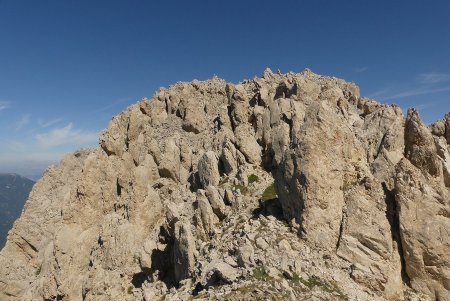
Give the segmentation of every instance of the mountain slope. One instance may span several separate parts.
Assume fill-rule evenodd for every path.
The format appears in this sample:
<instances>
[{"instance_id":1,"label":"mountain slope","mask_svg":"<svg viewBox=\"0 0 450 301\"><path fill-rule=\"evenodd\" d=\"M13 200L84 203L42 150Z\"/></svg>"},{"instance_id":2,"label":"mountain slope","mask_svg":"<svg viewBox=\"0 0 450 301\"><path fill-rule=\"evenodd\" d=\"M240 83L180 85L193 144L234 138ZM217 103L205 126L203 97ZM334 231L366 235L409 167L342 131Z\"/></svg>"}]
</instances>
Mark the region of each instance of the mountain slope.
<instances>
[{"instance_id":1,"label":"mountain slope","mask_svg":"<svg viewBox=\"0 0 450 301\"><path fill-rule=\"evenodd\" d=\"M308 70L298 73L276 74L267 69L262 77L232 85L216 77L211 80L177 84L158 91L152 99L143 99L114 118L100 136L100 148L84 150L66 156L59 165L48 169L31 193L21 217L16 223L0 256L0 296L2 300L374 300L449 300L450 266L450 196L450 114L429 127L423 124L417 112L411 109L405 119L399 106L381 104L360 96L358 86L336 78L317 75Z\"/></svg>"},{"instance_id":2,"label":"mountain slope","mask_svg":"<svg viewBox=\"0 0 450 301\"><path fill-rule=\"evenodd\" d=\"M5 174L0 173L0 248L2 248L5 244L8 231L12 228L13 223L21 214L23 207L34 184L33 181L15 174Z\"/></svg>"}]
</instances>

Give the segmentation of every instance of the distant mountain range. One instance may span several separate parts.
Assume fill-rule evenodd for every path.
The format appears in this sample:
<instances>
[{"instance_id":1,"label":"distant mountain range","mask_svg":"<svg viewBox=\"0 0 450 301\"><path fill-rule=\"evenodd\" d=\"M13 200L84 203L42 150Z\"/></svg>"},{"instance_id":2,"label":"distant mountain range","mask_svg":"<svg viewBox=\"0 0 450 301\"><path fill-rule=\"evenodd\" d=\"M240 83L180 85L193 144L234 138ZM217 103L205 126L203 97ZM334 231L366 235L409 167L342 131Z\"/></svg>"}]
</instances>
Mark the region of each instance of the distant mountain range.
<instances>
[{"instance_id":1,"label":"distant mountain range","mask_svg":"<svg viewBox=\"0 0 450 301\"><path fill-rule=\"evenodd\" d=\"M6 241L6 237L9 230L11 229L14 222L20 215L25 202L35 182L29 179L16 174L4 173L0 173L0 247L2 249Z\"/></svg>"}]
</instances>

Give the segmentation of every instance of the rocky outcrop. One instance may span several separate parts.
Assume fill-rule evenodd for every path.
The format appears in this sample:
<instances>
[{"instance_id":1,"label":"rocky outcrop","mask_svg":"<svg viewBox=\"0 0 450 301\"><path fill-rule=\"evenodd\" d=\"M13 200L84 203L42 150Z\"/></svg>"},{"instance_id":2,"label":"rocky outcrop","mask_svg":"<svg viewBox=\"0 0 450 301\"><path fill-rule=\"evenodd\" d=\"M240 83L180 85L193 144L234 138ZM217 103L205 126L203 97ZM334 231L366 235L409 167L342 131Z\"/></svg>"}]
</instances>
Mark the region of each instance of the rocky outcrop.
<instances>
[{"instance_id":1,"label":"rocky outcrop","mask_svg":"<svg viewBox=\"0 0 450 301\"><path fill-rule=\"evenodd\" d=\"M450 248L449 234L450 224L450 197L447 190L432 179L427 180L420 170L415 167L407 160L402 160L397 167L396 188L396 199L398 200L401 235L406 272L409 278L412 288L424 292L438 300L448 300L450 296L450 256L449 252Z\"/></svg>"},{"instance_id":2,"label":"rocky outcrop","mask_svg":"<svg viewBox=\"0 0 450 301\"><path fill-rule=\"evenodd\" d=\"M399 218L406 271L414 289L424 292L438 300L450 300L450 236L449 232L450 226L450 196L444 170L447 170L448 148L439 137L435 137L423 123L415 110L409 110L405 130L406 143L405 150L407 159L402 159L396 167L395 188L396 198L399 208ZM441 148L439 153L437 147Z\"/></svg>"},{"instance_id":3,"label":"rocky outcrop","mask_svg":"<svg viewBox=\"0 0 450 301\"><path fill-rule=\"evenodd\" d=\"M31 194L20 219L16 221L0 257L0 300L188 300L192 299L243 300L257 299L296 300L450 300L450 239L448 231L450 227L450 114L430 126L424 125L417 111L411 109L405 119L399 106L381 104L361 96L356 85L339 79L317 75L308 70L299 73L275 74L266 69L262 77L232 85L216 77L209 80L180 83L158 91L152 99L143 99L114 118L100 136L99 148L80 151L68 156L57 166L49 168Z\"/></svg>"},{"instance_id":4,"label":"rocky outcrop","mask_svg":"<svg viewBox=\"0 0 450 301\"><path fill-rule=\"evenodd\" d=\"M220 178L218 167L218 161L216 155L213 151L208 151L201 157L198 166L198 171L200 182L204 188L210 186L216 186L219 184Z\"/></svg>"}]
</instances>

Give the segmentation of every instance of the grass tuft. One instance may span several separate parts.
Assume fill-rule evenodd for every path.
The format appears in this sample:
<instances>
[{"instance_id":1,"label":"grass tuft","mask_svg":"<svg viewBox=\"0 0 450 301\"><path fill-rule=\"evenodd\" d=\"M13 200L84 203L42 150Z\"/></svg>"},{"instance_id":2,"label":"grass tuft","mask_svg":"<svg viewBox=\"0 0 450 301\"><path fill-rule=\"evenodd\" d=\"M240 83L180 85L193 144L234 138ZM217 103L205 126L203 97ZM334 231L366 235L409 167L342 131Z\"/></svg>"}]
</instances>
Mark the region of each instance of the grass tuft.
<instances>
[{"instance_id":1,"label":"grass tuft","mask_svg":"<svg viewBox=\"0 0 450 301\"><path fill-rule=\"evenodd\" d=\"M306 280L302 278L297 275L298 279L296 282L300 282L310 289L317 287L321 289L323 291L329 293L333 293L337 294L340 298L340 299L347 300L348 298L340 289L337 285L336 283L331 283L325 282L320 279L319 278L314 276L309 278L310 279Z\"/></svg>"},{"instance_id":2,"label":"grass tuft","mask_svg":"<svg viewBox=\"0 0 450 301\"><path fill-rule=\"evenodd\" d=\"M268 273L264 266L260 267L258 267L253 270L253 277L258 280L263 281L267 281L272 280L272 278Z\"/></svg>"},{"instance_id":3,"label":"grass tuft","mask_svg":"<svg viewBox=\"0 0 450 301\"><path fill-rule=\"evenodd\" d=\"M240 190L241 194L243 195L247 195L249 193L249 189L245 186L240 184L237 184L232 187L236 190Z\"/></svg>"},{"instance_id":4,"label":"grass tuft","mask_svg":"<svg viewBox=\"0 0 450 301\"><path fill-rule=\"evenodd\" d=\"M219 186L222 186L229 181L229 177L228 176L224 176L226 177L221 178L219 182Z\"/></svg>"},{"instance_id":5,"label":"grass tuft","mask_svg":"<svg viewBox=\"0 0 450 301\"><path fill-rule=\"evenodd\" d=\"M248 175L248 184L251 184L255 182L259 182L259 177L257 175L253 174L252 173L249 177Z\"/></svg>"},{"instance_id":6,"label":"grass tuft","mask_svg":"<svg viewBox=\"0 0 450 301\"><path fill-rule=\"evenodd\" d=\"M292 281L297 283L301 281L302 278L296 273L294 272L291 279Z\"/></svg>"},{"instance_id":7,"label":"grass tuft","mask_svg":"<svg viewBox=\"0 0 450 301\"><path fill-rule=\"evenodd\" d=\"M275 184L273 183L265 189L262 195L262 200L264 201L271 200L277 198L277 193L275 188Z\"/></svg>"}]
</instances>

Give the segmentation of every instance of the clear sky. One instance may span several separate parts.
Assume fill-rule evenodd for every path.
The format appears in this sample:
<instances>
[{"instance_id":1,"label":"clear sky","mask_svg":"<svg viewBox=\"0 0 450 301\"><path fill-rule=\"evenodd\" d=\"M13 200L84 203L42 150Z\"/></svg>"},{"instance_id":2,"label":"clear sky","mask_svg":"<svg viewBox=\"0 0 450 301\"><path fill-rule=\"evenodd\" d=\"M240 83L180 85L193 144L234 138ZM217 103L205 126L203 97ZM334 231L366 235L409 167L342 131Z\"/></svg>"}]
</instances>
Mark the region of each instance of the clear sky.
<instances>
[{"instance_id":1,"label":"clear sky","mask_svg":"<svg viewBox=\"0 0 450 301\"><path fill-rule=\"evenodd\" d=\"M358 84L363 95L388 103L395 102L405 109L412 106L418 108L424 120L430 122L442 117L450 108L450 1L376 1L354 0L350 1L306 0L177 1L53 0L0 0L0 172L16 172L27 175L39 173L46 165L60 159L62 154L84 146L97 146L99 131L107 125L111 117L144 96L151 97L156 89L176 82L210 78L216 75L233 82L261 74L266 67L284 72L302 70L307 67L316 73L340 77Z\"/></svg>"}]
</instances>

